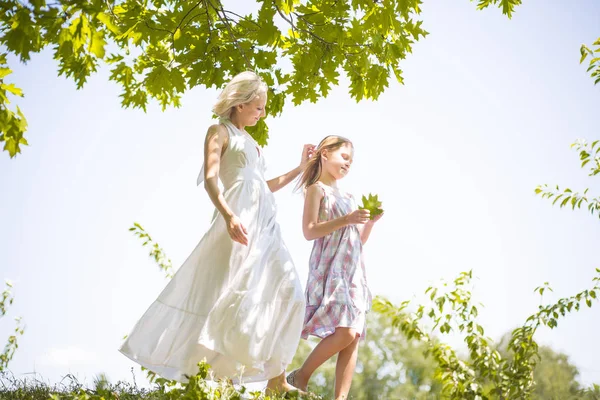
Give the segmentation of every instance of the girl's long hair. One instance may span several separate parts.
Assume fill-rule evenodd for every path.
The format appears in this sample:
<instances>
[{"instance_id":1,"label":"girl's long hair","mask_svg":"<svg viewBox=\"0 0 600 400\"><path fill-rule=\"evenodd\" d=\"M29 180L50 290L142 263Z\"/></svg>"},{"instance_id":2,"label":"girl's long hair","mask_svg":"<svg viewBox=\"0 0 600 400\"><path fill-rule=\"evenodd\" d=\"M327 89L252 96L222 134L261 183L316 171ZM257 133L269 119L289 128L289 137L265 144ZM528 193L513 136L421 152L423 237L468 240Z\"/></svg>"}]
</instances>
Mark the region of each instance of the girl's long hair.
<instances>
[{"instance_id":1,"label":"girl's long hair","mask_svg":"<svg viewBox=\"0 0 600 400\"><path fill-rule=\"evenodd\" d=\"M320 176L322 171L322 153L326 150L330 152L334 151L346 144L353 146L352 142L348 139L344 137L335 135L329 135L322 140L317 147L313 156L297 183L296 189L302 189L304 190L313 184L316 183Z\"/></svg>"}]
</instances>

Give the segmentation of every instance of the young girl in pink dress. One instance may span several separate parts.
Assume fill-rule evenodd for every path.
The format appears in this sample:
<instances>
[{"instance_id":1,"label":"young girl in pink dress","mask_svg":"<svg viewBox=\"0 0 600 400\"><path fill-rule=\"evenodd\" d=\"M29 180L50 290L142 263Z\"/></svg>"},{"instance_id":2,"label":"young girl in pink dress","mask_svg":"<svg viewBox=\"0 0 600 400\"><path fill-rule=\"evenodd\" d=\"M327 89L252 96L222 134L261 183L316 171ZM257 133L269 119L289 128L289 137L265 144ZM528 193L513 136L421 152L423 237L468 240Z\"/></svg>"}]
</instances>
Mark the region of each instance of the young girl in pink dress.
<instances>
[{"instance_id":1,"label":"young girl in pink dress","mask_svg":"<svg viewBox=\"0 0 600 400\"><path fill-rule=\"evenodd\" d=\"M337 188L337 181L347 175L353 160L354 147L348 139L337 136L327 136L319 145L300 179L299 186L306 190L303 218L303 232L306 240L315 240L309 263L309 273L306 291L306 310L302 338L307 339L310 334L322 338L301 367L288 375L288 383L306 391L310 377L318 367L337 353L335 392L335 400L347 399L357 359L359 339L364 338L366 331L366 313L370 310L371 296L367 283L362 256L363 246L366 242L375 223L381 218L382 213L371 220L369 210L357 209L353 196Z\"/></svg>"}]
</instances>

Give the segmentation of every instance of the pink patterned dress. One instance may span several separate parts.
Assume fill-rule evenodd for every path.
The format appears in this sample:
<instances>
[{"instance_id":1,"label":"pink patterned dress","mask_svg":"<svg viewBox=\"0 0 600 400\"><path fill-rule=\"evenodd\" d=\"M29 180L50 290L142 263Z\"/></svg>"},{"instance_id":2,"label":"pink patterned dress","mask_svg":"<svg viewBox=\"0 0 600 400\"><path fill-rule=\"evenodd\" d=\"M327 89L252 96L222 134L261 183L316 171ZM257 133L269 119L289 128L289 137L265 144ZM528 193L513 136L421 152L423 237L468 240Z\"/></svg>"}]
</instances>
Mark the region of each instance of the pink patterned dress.
<instances>
[{"instance_id":1,"label":"pink patterned dress","mask_svg":"<svg viewBox=\"0 0 600 400\"><path fill-rule=\"evenodd\" d=\"M309 272L306 290L306 310L302 338L307 339L309 335L325 338L335 332L336 327L354 328L364 340L366 332L366 313L370 310L371 296L367 283L362 256L362 244L359 231L356 225L350 225L333 232L326 236L315 240L309 263ZM341 217L357 209L353 196L318 182L316 183L323 191L324 195L320 204L319 223Z\"/></svg>"}]
</instances>

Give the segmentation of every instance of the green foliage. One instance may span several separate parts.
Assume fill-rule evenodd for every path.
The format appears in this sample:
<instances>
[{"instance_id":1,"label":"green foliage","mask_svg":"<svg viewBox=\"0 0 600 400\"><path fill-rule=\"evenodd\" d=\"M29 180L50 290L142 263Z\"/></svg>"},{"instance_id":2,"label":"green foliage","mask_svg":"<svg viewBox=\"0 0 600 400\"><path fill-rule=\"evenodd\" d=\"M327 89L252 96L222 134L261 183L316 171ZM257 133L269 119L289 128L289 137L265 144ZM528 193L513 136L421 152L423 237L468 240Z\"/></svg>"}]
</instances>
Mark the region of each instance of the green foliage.
<instances>
[{"instance_id":1,"label":"green foliage","mask_svg":"<svg viewBox=\"0 0 600 400\"><path fill-rule=\"evenodd\" d=\"M223 399L231 400L254 399L274 400L283 399L283 396L268 396L264 395L260 392L249 392L244 386L236 387L226 380L220 380L213 386L206 380L210 373L210 366L204 362L199 362L199 372L194 376L190 377L188 383L183 385L175 381L164 379L151 372L147 373L150 380L150 382L156 385L156 393L161 395L160 399L183 399L212 400ZM296 395L295 398L300 398Z\"/></svg>"},{"instance_id":2,"label":"green foliage","mask_svg":"<svg viewBox=\"0 0 600 400\"><path fill-rule=\"evenodd\" d=\"M568 357L564 354L556 353L551 348L541 346L538 352L540 359L534 372L534 380L536 385L532 395L533 399L548 400L571 399L576 398L580 392L579 385L575 378L577 377L578 371L576 367L568 362Z\"/></svg>"},{"instance_id":3,"label":"green foliage","mask_svg":"<svg viewBox=\"0 0 600 400\"><path fill-rule=\"evenodd\" d=\"M12 285L13 284L9 281L7 279L5 283L6 287L2 294L2 298L0 300L0 317L4 316L7 312L7 308L13 303L14 299L14 297L11 291Z\"/></svg>"},{"instance_id":4,"label":"green foliage","mask_svg":"<svg viewBox=\"0 0 600 400\"><path fill-rule=\"evenodd\" d=\"M594 383L591 387L584 389L579 392L579 399L584 400L600 400L600 385Z\"/></svg>"},{"instance_id":5,"label":"green foliage","mask_svg":"<svg viewBox=\"0 0 600 400\"><path fill-rule=\"evenodd\" d=\"M593 46L598 46L592 50L587 45L582 45L580 49L581 55L580 63L583 63L589 55L591 57L587 71L594 80L594 84L598 84L600 81L600 37L593 44Z\"/></svg>"},{"instance_id":6,"label":"green foliage","mask_svg":"<svg viewBox=\"0 0 600 400\"><path fill-rule=\"evenodd\" d=\"M150 246L150 251L149 255L154 258L155 261L159 267L165 274L168 279L173 278L174 272L171 260L165 255L164 251L151 237L138 222L134 222L133 226L129 228L129 231L133 232L136 236L143 240L142 246Z\"/></svg>"},{"instance_id":7,"label":"green foliage","mask_svg":"<svg viewBox=\"0 0 600 400\"><path fill-rule=\"evenodd\" d=\"M241 15L233 10L225 9L221 0L153 0L141 2L135 0L103 1L31 1L7 0L0 3L0 44L23 62L47 47L52 47L58 66L58 73L74 80L78 89L82 88L101 63L110 67L110 80L121 85L121 106L146 110L149 100L157 101L163 109L169 106L179 107L182 93L197 86L220 88L234 75L245 70L256 70L271 88L267 113L272 116L279 115L290 100L296 105L326 97L344 70L350 81L349 94L358 101L362 99L377 99L389 84L390 74L402 83L401 61L412 51L412 44L428 34L415 18L421 13L420 0L367 1L363 0L332 1L328 0L256 0L258 11L250 15ZM0 137L11 157L20 152L20 145L28 144L22 135L27 125L20 111L13 113L6 108L8 100L0 94ZM266 123L260 123L252 132L260 145L266 144L269 135ZM2 90L21 96L19 89L2 81ZM4 55L0 79L10 73Z\"/></svg>"},{"instance_id":8,"label":"green foliage","mask_svg":"<svg viewBox=\"0 0 600 400\"><path fill-rule=\"evenodd\" d=\"M209 373L210 367L207 363L200 362L198 374L190 378L188 383L182 384L160 378L152 379L153 387L149 389L142 389L133 384L122 382L111 384L105 376L95 380L94 388L86 388L71 375L68 376L55 386L49 386L38 380L33 381L19 380L5 373L0 375L0 400L107 400L223 400L273 400L294 399L319 400L315 395L300 396L296 394L267 396L259 392L250 392L243 386L236 387L227 381L219 381L211 385L206 379Z\"/></svg>"},{"instance_id":9,"label":"green foliage","mask_svg":"<svg viewBox=\"0 0 600 400\"><path fill-rule=\"evenodd\" d=\"M378 215L383 214L382 203L378 199L378 195L369 194L367 199L367 197L362 195L362 205L358 209L365 209L370 211L370 220L374 219Z\"/></svg>"},{"instance_id":10,"label":"green foliage","mask_svg":"<svg viewBox=\"0 0 600 400\"><path fill-rule=\"evenodd\" d=\"M590 171L589 176L594 176L600 173L600 140L596 140L589 146L585 140L578 140L572 144L570 148L575 148L579 152L580 160L582 161L581 168L585 167L591 160L592 163L590 167Z\"/></svg>"},{"instance_id":11,"label":"green foliage","mask_svg":"<svg viewBox=\"0 0 600 400\"><path fill-rule=\"evenodd\" d=\"M595 213L600 217L600 197L592 198L587 195L589 190L587 187L582 193L574 192L568 188L561 191L558 185L554 187L545 184L539 186L535 189L535 193L541 195L542 198L553 199L552 204L558 203L560 208L570 205L572 209L581 208L582 204L586 204L589 211L592 215ZM596 140L590 145L584 140L578 140L570 146L576 149L579 153L582 169L589 163L589 176L596 176L600 171L600 140Z\"/></svg>"},{"instance_id":12,"label":"green foliage","mask_svg":"<svg viewBox=\"0 0 600 400\"><path fill-rule=\"evenodd\" d=\"M437 363L436 378L442 382L444 398L455 399L530 399L535 387L534 370L539 360L538 346L532 337L540 326L555 328L560 318L572 311L578 311L584 302L590 308L600 289L600 269L596 269L598 276L593 277L594 287L545 306L540 306L538 312L528 317L525 323L512 332L507 346L508 354L502 357L491 339L485 336L483 327L477 323L478 310L471 300L471 290L468 286L472 278L472 272L463 272L454 280L453 284L444 283L441 287L429 287L425 293L429 295L429 302L417 306L415 311L407 311L410 302L406 301L397 306L380 297L375 299L373 309L386 316L392 325L399 328L408 339L415 339L425 344L428 352ZM468 359L461 359L451 347L443 343L432 334L436 331L443 335L452 332L463 336L468 348ZM548 289L546 285L535 290L541 294ZM428 324L434 326L429 334Z\"/></svg>"},{"instance_id":13,"label":"green foliage","mask_svg":"<svg viewBox=\"0 0 600 400\"><path fill-rule=\"evenodd\" d=\"M502 9L503 14L508 16L508 18L512 18L512 13L513 15L515 9L518 5L522 4L522 0L475 0L478 2L477 9L481 10L493 5L497 6ZM470 1L476 1L472 0Z\"/></svg>"},{"instance_id":14,"label":"green foliage","mask_svg":"<svg viewBox=\"0 0 600 400\"><path fill-rule=\"evenodd\" d=\"M16 108L16 112L8 108L9 103L10 105L9 95L19 96L23 96L22 90L18 88L13 84L5 83L5 77L13 72L7 65L6 53L0 55L0 143L4 142L3 150L8 152L11 158L20 152L20 145L27 145L27 141L23 136L27 126L25 118L19 108Z\"/></svg>"},{"instance_id":15,"label":"green foliage","mask_svg":"<svg viewBox=\"0 0 600 400\"><path fill-rule=\"evenodd\" d=\"M568 188L561 191L560 187L557 184L554 189L550 186L545 184L537 187L535 191L536 194L540 194L543 198L554 199L552 205L559 203L560 208L571 205L572 209L581 208L581 204L587 204L588 211L592 214L596 213L600 218L600 198L591 198L587 196L588 189L584 189L583 193L575 192Z\"/></svg>"},{"instance_id":16,"label":"green foliage","mask_svg":"<svg viewBox=\"0 0 600 400\"><path fill-rule=\"evenodd\" d=\"M556 400L569 399L573 400L590 399L595 385L589 388L582 388L577 379L579 372L576 366L571 363L567 355L553 350L549 347L545 346L539 346L538 351L539 359L534 370L533 378L535 383L535 387L531 397L534 400ZM510 356L507 346L509 340L512 334L508 333L503 336L498 347L498 350L504 359Z\"/></svg>"},{"instance_id":17,"label":"green foliage","mask_svg":"<svg viewBox=\"0 0 600 400\"><path fill-rule=\"evenodd\" d=\"M24 328L21 323L21 317L16 318L17 323L13 334L9 338L2 353L0 353L0 372L5 370L13 357L15 352L18 348L18 337L24 334ZM7 280L5 289L0 298L0 318L4 317L7 312L7 308L14 302L14 297L11 291L12 287L12 283Z\"/></svg>"}]
</instances>

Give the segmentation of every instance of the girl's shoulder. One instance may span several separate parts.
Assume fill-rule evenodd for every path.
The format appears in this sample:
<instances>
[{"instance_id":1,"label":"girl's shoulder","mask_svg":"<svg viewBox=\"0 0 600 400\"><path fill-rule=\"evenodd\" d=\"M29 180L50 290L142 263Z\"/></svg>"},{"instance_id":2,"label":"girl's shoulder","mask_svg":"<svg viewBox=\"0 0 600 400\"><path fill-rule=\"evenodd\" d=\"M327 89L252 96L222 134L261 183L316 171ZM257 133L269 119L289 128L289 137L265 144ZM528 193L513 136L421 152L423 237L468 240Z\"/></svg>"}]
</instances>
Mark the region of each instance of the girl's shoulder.
<instances>
[{"instance_id":1,"label":"girl's shoulder","mask_svg":"<svg viewBox=\"0 0 600 400\"><path fill-rule=\"evenodd\" d=\"M316 182L316 183L311 186L319 185L321 191L325 194L330 194L336 197L346 198L353 199L353 195L351 193L341 189L337 187L332 187L325 184L319 181Z\"/></svg>"},{"instance_id":2,"label":"girl's shoulder","mask_svg":"<svg viewBox=\"0 0 600 400\"><path fill-rule=\"evenodd\" d=\"M308 187L307 187L305 196L306 200L311 199L320 201L326 198L347 199L354 203L354 199L351 193L335 188L329 186L319 181L318 181Z\"/></svg>"},{"instance_id":3,"label":"girl's shoulder","mask_svg":"<svg viewBox=\"0 0 600 400\"><path fill-rule=\"evenodd\" d=\"M317 181L306 188L306 197L317 197L322 198L325 194L325 188L323 184L321 182Z\"/></svg>"}]
</instances>

